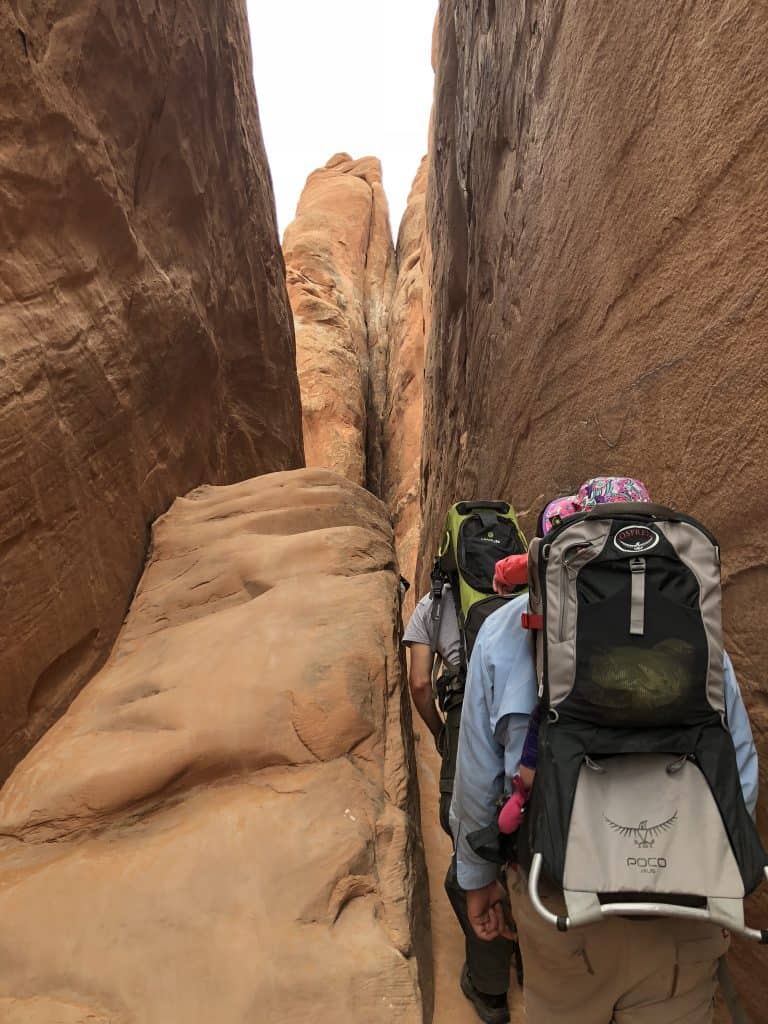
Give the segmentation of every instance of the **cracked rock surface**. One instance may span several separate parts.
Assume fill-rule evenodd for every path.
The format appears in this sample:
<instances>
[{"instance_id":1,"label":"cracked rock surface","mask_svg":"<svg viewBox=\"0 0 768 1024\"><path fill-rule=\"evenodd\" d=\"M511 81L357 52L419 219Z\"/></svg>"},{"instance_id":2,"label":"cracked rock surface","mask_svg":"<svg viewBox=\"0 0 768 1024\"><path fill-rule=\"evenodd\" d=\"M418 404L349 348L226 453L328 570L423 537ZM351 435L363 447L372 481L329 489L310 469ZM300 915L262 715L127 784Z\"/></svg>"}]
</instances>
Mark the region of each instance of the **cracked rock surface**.
<instances>
[{"instance_id":1,"label":"cracked rock surface","mask_svg":"<svg viewBox=\"0 0 768 1024\"><path fill-rule=\"evenodd\" d=\"M410 582L414 584L421 522L419 502L425 341L429 307L428 253L425 216L425 207L428 161L425 156L415 177L398 233L397 250L397 278L392 297L388 326L389 348L387 371L387 393L383 419L384 455L384 497L390 509L395 533L395 544L400 570ZM404 614L409 615L415 604L416 587L412 586L404 599Z\"/></svg>"},{"instance_id":2,"label":"cracked rock surface","mask_svg":"<svg viewBox=\"0 0 768 1024\"><path fill-rule=\"evenodd\" d=\"M273 198L252 81L250 45L243 0L176 0L172 3L77 0L15 0L0 7L0 595L0 781L60 713L104 660L114 641L141 571L150 523L177 496L202 483L224 483L302 464L301 424L292 327L275 222Z\"/></svg>"},{"instance_id":3,"label":"cracked rock surface","mask_svg":"<svg viewBox=\"0 0 768 1024\"><path fill-rule=\"evenodd\" d=\"M266 476L227 487L202 487L181 499L155 524L151 556L121 635L106 665L15 771L0 793L0 1011L3 1021L129 1024L197 1024L310 1019L318 1024L340 1020L422 1022L419 962L429 963L424 922L426 895L421 848L417 841L412 739L398 643L399 614L391 527L383 506L368 493L326 470L303 470Z\"/></svg>"}]
</instances>

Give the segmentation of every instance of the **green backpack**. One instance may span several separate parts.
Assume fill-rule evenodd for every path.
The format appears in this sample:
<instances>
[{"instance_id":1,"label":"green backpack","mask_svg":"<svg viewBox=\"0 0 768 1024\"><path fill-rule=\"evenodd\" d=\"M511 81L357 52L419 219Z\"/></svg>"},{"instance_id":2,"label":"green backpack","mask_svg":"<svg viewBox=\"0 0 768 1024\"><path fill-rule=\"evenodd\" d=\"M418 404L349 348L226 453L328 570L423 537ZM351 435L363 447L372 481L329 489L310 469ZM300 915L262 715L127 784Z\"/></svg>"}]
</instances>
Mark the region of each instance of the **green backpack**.
<instances>
[{"instance_id":1,"label":"green backpack","mask_svg":"<svg viewBox=\"0 0 768 1024\"><path fill-rule=\"evenodd\" d=\"M462 675L465 671L479 630L486 618L510 599L493 593L493 580L496 563L507 556L526 553L527 544L512 506L502 501L462 501L452 506L447 513L444 536L432 571L433 618L439 619L443 585L450 584L460 630ZM522 585L516 593L524 591L526 587Z\"/></svg>"},{"instance_id":2,"label":"green backpack","mask_svg":"<svg viewBox=\"0 0 768 1024\"><path fill-rule=\"evenodd\" d=\"M445 719L440 745L442 760L440 776L440 822L447 834L451 835L449 815L454 779L467 665L480 627L490 614L500 608L509 598L494 594L492 586L496 562L510 555L526 553L527 545L513 509L508 503L500 501L463 501L452 506L447 513L445 532L434 566L431 578L433 637L439 636L444 586L450 583L450 594L455 606L460 635L460 665L445 665L433 682L435 694ZM527 589L522 585L517 593Z\"/></svg>"}]
</instances>

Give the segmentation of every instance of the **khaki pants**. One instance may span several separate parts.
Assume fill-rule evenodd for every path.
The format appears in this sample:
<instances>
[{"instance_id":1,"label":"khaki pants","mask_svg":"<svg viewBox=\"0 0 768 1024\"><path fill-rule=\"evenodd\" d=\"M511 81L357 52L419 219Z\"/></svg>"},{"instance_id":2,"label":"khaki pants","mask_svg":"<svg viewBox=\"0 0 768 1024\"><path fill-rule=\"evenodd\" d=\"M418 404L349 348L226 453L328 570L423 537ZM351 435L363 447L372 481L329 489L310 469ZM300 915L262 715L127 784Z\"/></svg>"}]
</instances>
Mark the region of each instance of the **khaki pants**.
<instances>
[{"instance_id":1,"label":"khaki pants","mask_svg":"<svg viewBox=\"0 0 768 1024\"><path fill-rule=\"evenodd\" d=\"M508 876L513 913L517 924L524 968L524 1001L527 1024L674 1024L712 1024L718 960L728 949L728 936L722 929L705 923L668 919L631 920L624 918L608 918L603 922L562 933L543 920L530 903L523 875L510 869ZM554 912L564 913L563 899L554 897L544 900Z\"/></svg>"}]
</instances>

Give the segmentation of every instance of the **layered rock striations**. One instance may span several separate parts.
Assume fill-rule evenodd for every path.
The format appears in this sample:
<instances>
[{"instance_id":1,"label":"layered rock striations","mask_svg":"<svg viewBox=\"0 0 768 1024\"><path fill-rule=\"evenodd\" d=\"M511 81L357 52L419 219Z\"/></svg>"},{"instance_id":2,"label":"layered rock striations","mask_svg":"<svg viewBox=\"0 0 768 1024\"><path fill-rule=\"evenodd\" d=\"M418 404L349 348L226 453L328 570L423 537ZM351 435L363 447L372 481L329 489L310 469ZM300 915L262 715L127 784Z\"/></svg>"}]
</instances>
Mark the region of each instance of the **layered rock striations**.
<instances>
[{"instance_id":1,"label":"layered rock striations","mask_svg":"<svg viewBox=\"0 0 768 1024\"><path fill-rule=\"evenodd\" d=\"M3 124L0 152L0 585L0 779L53 721L109 652L143 565L150 521L177 495L202 482L225 482L302 463L301 425L292 329L254 90L244 2L186 0L163 6L145 0L132 4L20 0L0 10L0 108Z\"/></svg>"},{"instance_id":2,"label":"layered rock striations","mask_svg":"<svg viewBox=\"0 0 768 1024\"><path fill-rule=\"evenodd\" d=\"M384 498L392 513L396 549L401 572L414 583L421 521L419 502L425 336L429 302L428 289L428 261L425 208L428 163L425 156L416 175L399 230L397 246L397 276L388 322L389 348L387 370L387 395L383 421L384 457ZM413 586L406 598L405 610L409 612L413 606L415 591Z\"/></svg>"},{"instance_id":3,"label":"layered rock striations","mask_svg":"<svg viewBox=\"0 0 768 1024\"><path fill-rule=\"evenodd\" d=\"M386 392L387 326L396 273L386 198L382 186L380 162L373 158L355 159L340 153L310 175L298 205L296 218L286 230L283 242L289 294L294 317L307 465L327 467L379 494L382 486L382 445L381 424Z\"/></svg>"},{"instance_id":4,"label":"layered rock striations","mask_svg":"<svg viewBox=\"0 0 768 1024\"><path fill-rule=\"evenodd\" d=\"M0 1019L34 1024L56 1021L161 1024L293 1020L422 1022L418 956L429 955L423 916L426 888L415 826L418 803L413 787L410 716L398 648L399 612L391 526L383 506L369 494L326 470L273 474L227 487L202 487L179 501L154 526L152 554L121 635L107 664L15 771L0 794Z\"/></svg>"},{"instance_id":5,"label":"layered rock striations","mask_svg":"<svg viewBox=\"0 0 768 1024\"><path fill-rule=\"evenodd\" d=\"M535 513L547 498L598 472L631 473L643 478L656 498L687 510L707 523L723 543L726 635L745 694L763 759L763 793L768 792L768 722L764 673L768 650L762 618L768 571L763 504L768 455L761 428L768 411L768 371L764 337L768 306L768 194L763 186L768 105L762 45L768 29L766 8L741 0L714 5L568 4L538 0L522 5L441 3L427 216L434 261L432 280L433 323L426 356L422 582L445 508L456 496L506 496ZM736 974L759 1018L760 950L740 948ZM762 897L751 916L768 919L768 899ZM765 796L758 817L765 829Z\"/></svg>"}]
</instances>

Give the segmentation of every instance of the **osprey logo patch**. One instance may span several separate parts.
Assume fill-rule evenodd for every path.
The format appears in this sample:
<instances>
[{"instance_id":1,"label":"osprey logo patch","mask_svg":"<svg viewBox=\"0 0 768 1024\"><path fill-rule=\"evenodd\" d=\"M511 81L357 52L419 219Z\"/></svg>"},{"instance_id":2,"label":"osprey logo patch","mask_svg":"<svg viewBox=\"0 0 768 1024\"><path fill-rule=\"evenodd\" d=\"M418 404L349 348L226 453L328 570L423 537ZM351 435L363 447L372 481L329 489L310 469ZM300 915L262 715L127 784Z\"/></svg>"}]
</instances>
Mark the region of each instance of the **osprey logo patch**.
<instances>
[{"instance_id":1,"label":"osprey logo patch","mask_svg":"<svg viewBox=\"0 0 768 1024\"><path fill-rule=\"evenodd\" d=\"M604 815L604 819L613 830L625 837L632 837L639 848L652 848L655 844L656 838L673 827L676 823L678 815L677 810L673 815L665 821L653 826L648 825L647 819L642 820L638 825L633 827L618 824Z\"/></svg>"},{"instance_id":2,"label":"osprey logo patch","mask_svg":"<svg viewBox=\"0 0 768 1024\"><path fill-rule=\"evenodd\" d=\"M632 525L620 529L613 538L614 545L619 551L636 554L644 553L654 548L660 542L660 535L654 530L648 527L640 525Z\"/></svg>"}]
</instances>

